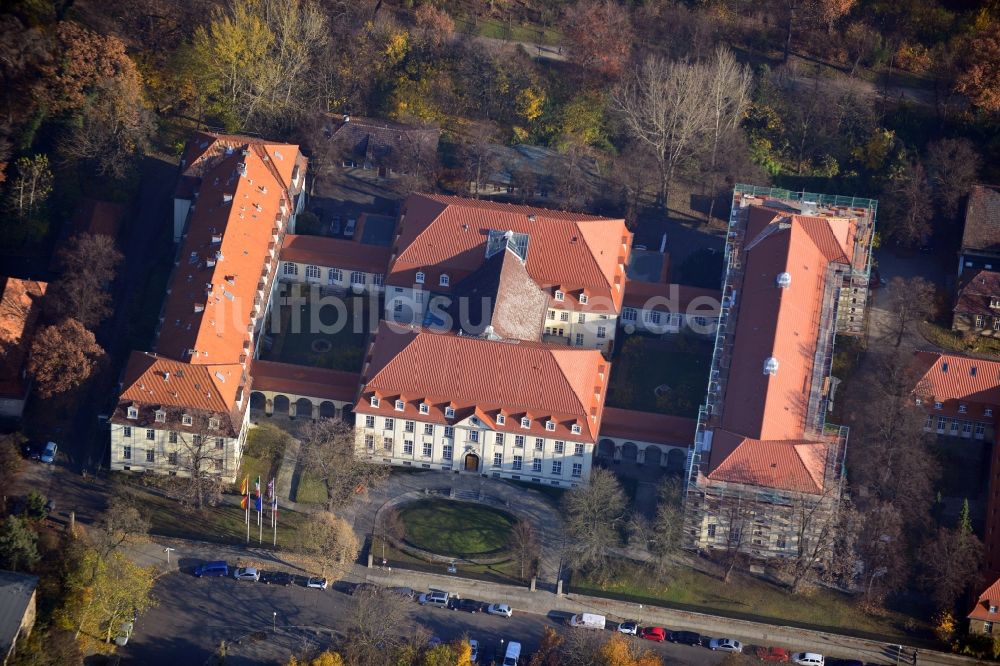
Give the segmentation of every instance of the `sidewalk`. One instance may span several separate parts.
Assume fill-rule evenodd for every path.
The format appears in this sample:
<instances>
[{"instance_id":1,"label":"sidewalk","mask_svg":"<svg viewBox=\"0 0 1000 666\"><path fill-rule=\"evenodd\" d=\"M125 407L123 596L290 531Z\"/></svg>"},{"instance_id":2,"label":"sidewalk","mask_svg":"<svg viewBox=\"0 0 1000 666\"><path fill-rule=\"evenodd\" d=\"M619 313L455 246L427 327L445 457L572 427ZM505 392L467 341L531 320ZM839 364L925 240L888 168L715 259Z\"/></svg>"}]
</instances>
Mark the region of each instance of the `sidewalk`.
<instances>
[{"instance_id":1,"label":"sidewalk","mask_svg":"<svg viewBox=\"0 0 1000 666\"><path fill-rule=\"evenodd\" d=\"M530 592L529 588L467 579L455 576L433 574L397 569L384 570L355 565L345 580L354 583L366 581L385 586L409 587L418 590L437 589L493 603L507 603L517 612L566 617L570 614L588 612L602 614L615 621L630 619L641 623L664 626L672 630L691 630L708 635L734 638L749 644L783 647L791 651L814 651L825 655L856 659L877 664L896 664L895 645L831 633L748 621L575 594L558 595L545 591ZM190 568L204 561L222 559L233 562L239 559L253 559L259 562L270 562L299 574L306 573L282 558L282 554L259 549L172 540L164 543L151 542L134 545L129 549L132 559L143 566L152 566L162 573ZM981 663L976 660L947 653L920 649L918 663L922 665L954 666ZM168 565L164 545L174 548Z\"/></svg>"}]
</instances>

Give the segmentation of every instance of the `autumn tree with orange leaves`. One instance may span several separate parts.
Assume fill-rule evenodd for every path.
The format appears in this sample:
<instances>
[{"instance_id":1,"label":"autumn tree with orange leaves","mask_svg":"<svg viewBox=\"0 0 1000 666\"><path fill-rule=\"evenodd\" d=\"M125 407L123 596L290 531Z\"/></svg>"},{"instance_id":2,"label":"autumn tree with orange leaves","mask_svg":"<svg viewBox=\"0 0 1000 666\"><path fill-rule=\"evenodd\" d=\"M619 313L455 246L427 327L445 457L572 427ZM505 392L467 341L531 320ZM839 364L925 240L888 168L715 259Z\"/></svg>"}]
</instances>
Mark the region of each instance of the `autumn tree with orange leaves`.
<instances>
[{"instance_id":1,"label":"autumn tree with orange leaves","mask_svg":"<svg viewBox=\"0 0 1000 666\"><path fill-rule=\"evenodd\" d=\"M35 381L37 393L41 398L50 398L76 388L89 378L104 356L104 351L96 342L94 335L79 322L73 319L66 319L60 324L43 328L35 335L29 356L28 371Z\"/></svg>"},{"instance_id":2,"label":"autumn tree with orange leaves","mask_svg":"<svg viewBox=\"0 0 1000 666\"><path fill-rule=\"evenodd\" d=\"M620 77L630 56L633 34L627 10L620 5L609 0L587 0L567 8L565 16L566 22L565 34L570 56L573 62L602 76L612 79Z\"/></svg>"},{"instance_id":3,"label":"autumn tree with orange leaves","mask_svg":"<svg viewBox=\"0 0 1000 666\"><path fill-rule=\"evenodd\" d=\"M969 40L966 53L965 66L961 68L955 87L957 91L967 96L973 104L986 111L995 112L1000 111L1000 31L985 31Z\"/></svg>"}]
</instances>

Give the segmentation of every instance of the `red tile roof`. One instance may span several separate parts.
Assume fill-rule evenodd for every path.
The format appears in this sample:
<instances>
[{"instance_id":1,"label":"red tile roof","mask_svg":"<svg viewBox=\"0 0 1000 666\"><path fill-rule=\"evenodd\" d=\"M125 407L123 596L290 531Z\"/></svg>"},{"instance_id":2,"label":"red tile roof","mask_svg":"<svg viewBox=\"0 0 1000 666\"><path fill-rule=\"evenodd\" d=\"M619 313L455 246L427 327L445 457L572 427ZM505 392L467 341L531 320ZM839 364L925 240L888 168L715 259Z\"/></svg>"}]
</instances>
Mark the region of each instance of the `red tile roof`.
<instances>
[{"instance_id":1,"label":"red tile roof","mask_svg":"<svg viewBox=\"0 0 1000 666\"><path fill-rule=\"evenodd\" d=\"M917 351L915 355L915 366L919 377L915 385L914 393L924 398L925 402L940 401L947 407L953 402L977 403L983 405L1000 405L1000 362L929 351Z\"/></svg>"},{"instance_id":2,"label":"red tile roof","mask_svg":"<svg viewBox=\"0 0 1000 666\"><path fill-rule=\"evenodd\" d=\"M527 269L533 280L541 287L553 293L558 289L566 293L566 300L558 303L560 307L607 312L620 310L625 277L625 267L632 240L623 220L486 201L427 194L413 194L405 201L395 249L396 256L386 280L387 284L412 287L418 270L426 274L425 284L437 291L441 273L448 273L452 286L476 270L485 260L486 241L490 230L509 231L528 234ZM582 290L588 290L589 304L581 305L576 298Z\"/></svg>"},{"instance_id":3,"label":"red tile roof","mask_svg":"<svg viewBox=\"0 0 1000 666\"><path fill-rule=\"evenodd\" d=\"M291 175L299 157L298 146L265 143L255 139L200 134L190 144L188 157L195 153L184 172L201 174L202 180L170 284L156 347L158 353L175 359L207 364L238 363L252 355L250 327L256 303L264 304L274 272L265 279L262 272L271 260L271 251L277 252L285 223L293 205L289 193Z\"/></svg>"},{"instance_id":4,"label":"red tile roof","mask_svg":"<svg viewBox=\"0 0 1000 666\"><path fill-rule=\"evenodd\" d=\"M713 434L709 479L815 494L823 493L828 447L826 443L804 440L758 440L722 430L715 430Z\"/></svg>"},{"instance_id":5,"label":"red tile roof","mask_svg":"<svg viewBox=\"0 0 1000 666\"><path fill-rule=\"evenodd\" d=\"M284 239L280 256L281 260L333 268L362 271L370 273L386 273L391 253L390 248L381 246L363 244L356 241L317 236L287 234Z\"/></svg>"},{"instance_id":6,"label":"red tile roof","mask_svg":"<svg viewBox=\"0 0 1000 666\"><path fill-rule=\"evenodd\" d=\"M267 361L253 360L251 372L253 379L253 390L267 391L311 397L319 399L354 402L357 396L360 379L360 374L356 373Z\"/></svg>"},{"instance_id":7,"label":"red tile roof","mask_svg":"<svg viewBox=\"0 0 1000 666\"><path fill-rule=\"evenodd\" d=\"M41 301L47 288L47 283L33 280L26 280L10 277L6 280L0 300L0 396L21 399L25 397L26 387L23 378L23 372L35 326L41 310Z\"/></svg>"},{"instance_id":8,"label":"red tile roof","mask_svg":"<svg viewBox=\"0 0 1000 666\"><path fill-rule=\"evenodd\" d=\"M954 310L956 314L981 315L993 317L1000 317L1000 309L991 307L994 298L1000 298L1000 272L984 270L978 270L963 282L959 289Z\"/></svg>"},{"instance_id":9,"label":"red tile roof","mask_svg":"<svg viewBox=\"0 0 1000 666\"><path fill-rule=\"evenodd\" d=\"M1000 622L1000 613L990 613L991 606L996 607L1000 607L1000 578L991 584L985 591L980 594L974 607L966 617L970 619L996 622Z\"/></svg>"},{"instance_id":10,"label":"red tile roof","mask_svg":"<svg viewBox=\"0 0 1000 666\"><path fill-rule=\"evenodd\" d=\"M970 191L967 204L961 250L985 251L995 253L1000 251L1000 187L985 185L975 185Z\"/></svg>"},{"instance_id":11,"label":"red tile roof","mask_svg":"<svg viewBox=\"0 0 1000 666\"><path fill-rule=\"evenodd\" d=\"M364 385L355 410L361 413L372 413L450 424L474 414L491 427L512 432L593 442L599 432L610 367L599 351L529 342L502 342L473 337L431 333L382 321L378 330L362 379ZM396 398L405 401L405 411L396 412L394 405ZM496 415L502 411L507 420L505 425L497 427ZM445 407L455 408L456 418L445 418ZM526 416L531 420L531 428L520 428L521 418ZM418 407L424 402L429 403L429 414L421 414ZM380 407L372 407L369 400L374 395L380 398ZM547 420L555 421L555 430L550 431L545 428ZM572 424L580 425L581 434L572 434Z\"/></svg>"},{"instance_id":12,"label":"red tile roof","mask_svg":"<svg viewBox=\"0 0 1000 666\"><path fill-rule=\"evenodd\" d=\"M697 423L695 419L668 415L609 407L605 407L599 436L621 438L636 441L685 446L689 446L694 440Z\"/></svg>"},{"instance_id":13,"label":"red tile roof","mask_svg":"<svg viewBox=\"0 0 1000 666\"><path fill-rule=\"evenodd\" d=\"M623 305L639 309L649 309L685 313L690 306L696 309L691 312L701 316L717 316L721 300L721 292L718 290L695 287L673 283L669 284L629 280L626 283Z\"/></svg>"}]
</instances>

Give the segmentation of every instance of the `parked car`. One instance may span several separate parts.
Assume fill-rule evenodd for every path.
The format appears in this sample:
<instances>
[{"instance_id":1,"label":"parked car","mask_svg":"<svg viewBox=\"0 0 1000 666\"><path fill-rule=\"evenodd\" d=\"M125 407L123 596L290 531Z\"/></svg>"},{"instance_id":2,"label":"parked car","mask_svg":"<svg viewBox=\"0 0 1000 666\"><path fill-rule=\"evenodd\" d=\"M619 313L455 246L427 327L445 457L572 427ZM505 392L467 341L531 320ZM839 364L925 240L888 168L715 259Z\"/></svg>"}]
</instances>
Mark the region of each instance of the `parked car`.
<instances>
[{"instance_id":1,"label":"parked car","mask_svg":"<svg viewBox=\"0 0 1000 666\"><path fill-rule=\"evenodd\" d=\"M802 653L794 653L791 657L791 662L803 666L824 666L825 662L824 656L818 653L804 652Z\"/></svg>"},{"instance_id":2,"label":"parked car","mask_svg":"<svg viewBox=\"0 0 1000 666\"><path fill-rule=\"evenodd\" d=\"M286 572L279 571L275 572L261 572L259 581L267 584L271 584L287 586L291 584L293 579L292 575Z\"/></svg>"},{"instance_id":3,"label":"parked car","mask_svg":"<svg viewBox=\"0 0 1000 666\"><path fill-rule=\"evenodd\" d=\"M388 589L387 592L394 595L402 597L409 600L413 600L418 594L412 588L404 587L394 587Z\"/></svg>"},{"instance_id":4,"label":"parked car","mask_svg":"<svg viewBox=\"0 0 1000 666\"><path fill-rule=\"evenodd\" d=\"M520 658L521 649L521 645L519 642L511 641L507 647L502 666L518 666Z\"/></svg>"},{"instance_id":5,"label":"parked car","mask_svg":"<svg viewBox=\"0 0 1000 666\"><path fill-rule=\"evenodd\" d=\"M575 614L569 620L569 625L576 628L597 629L603 630L606 625L606 617L602 615L589 613Z\"/></svg>"},{"instance_id":6,"label":"parked car","mask_svg":"<svg viewBox=\"0 0 1000 666\"><path fill-rule=\"evenodd\" d=\"M668 642L691 645L701 645L701 637L699 633L688 631L672 631L667 634L667 638Z\"/></svg>"},{"instance_id":7,"label":"parked car","mask_svg":"<svg viewBox=\"0 0 1000 666\"><path fill-rule=\"evenodd\" d=\"M238 580L247 580L255 582L259 581L260 573L256 568L250 567L239 567L234 572L234 579Z\"/></svg>"},{"instance_id":8,"label":"parked car","mask_svg":"<svg viewBox=\"0 0 1000 666\"><path fill-rule=\"evenodd\" d=\"M714 638L709 641L708 648L714 651L717 650L740 653L742 652L742 643L736 640L727 638Z\"/></svg>"},{"instance_id":9,"label":"parked car","mask_svg":"<svg viewBox=\"0 0 1000 666\"><path fill-rule=\"evenodd\" d=\"M762 661L777 662L789 662L789 653L784 648L776 647L759 647L754 648L753 654L756 658Z\"/></svg>"},{"instance_id":10,"label":"parked car","mask_svg":"<svg viewBox=\"0 0 1000 666\"><path fill-rule=\"evenodd\" d=\"M116 645L122 647L126 646L134 629L134 621L130 621L122 624L120 629L114 640Z\"/></svg>"},{"instance_id":11,"label":"parked car","mask_svg":"<svg viewBox=\"0 0 1000 666\"><path fill-rule=\"evenodd\" d=\"M663 642L666 638L666 630L661 627L643 627L641 631L640 637L644 639L651 640L658 642Z\"/></svg>"},{"instance_id":12,"label":"parked car","mask_svg":"<svg viewBox=\"0 0 1000 666\"><path fill-rule=\"evenodd\" d=\"M39 458L41 462L49 464L53 463L58 450L57 444L50 441L46 445Z\"/></svg>"},{"instance_id":13,"label":"parked car","mask_svg":"<svg viewBox=\"0 0 1000 666\"><path fill-rule=\"evenodd\" d=\"M627 621L619 624L618 628L618 632L623 634L630 635L637 635L639 630L639 624L634 621Z\"/></svg>"},{"instance_id":14,"label":"parked car","mask_svg":"<svg viewBox=\"0 0 1000 666\"><path fill-rule=\"evenodd\" d=\"M446 607L452 610L460 610L472 613L478 613L487 605L481 602L471 599L462 599L451 597Z\"/></svg>"},{"instance_id":15,"label":"parked car","mask_svg":"<svg viewBox=\"0 0 1000 666\"><path fill-rule=\"evenodd\" d=\"M478 664L478 653L479 645L477 639L469 639L469 642L471 650L470 660L472 664Z\"/></svg>"},{"instance_id":16,"label":"parked car","mask_svg":"<svg viewBox=\"0 0 1000 666\"><path fill-rule=\"evenodd\" d=\"M229 569L227 563L224 561L212 561L199 566L194 570L194 575L197 577L201 577L205 576L210 577L227 577L229 574Z\"/></svg>"},{"instance_id":17,"label":"parked car","mask_svg":"<svg viewBox=\"0 0 1000 666\"><path fill-rule=\"evenodd\" d=\"M430 592L421 594L418 598L418 603L421 605L433 605L443 607L447 607L450 596L449 592L437 591L432 591Z\"/></svg>"},{"instance_id":18,"label":"parked car","mask_svg":"<svg viewBox=\"0 0 1000 666\"><path fill-rule=\"evenodd\" d=\"M309 577L306 582L306 587L310 588L326 590L328 586L328 582L326 578L318 577Z\"/></svg>"},{"instance_id":19,"label":"parked car","mask_svg":"<svg viewBox=\"0 0 1000 666\"><path fill-rule=\"evenodd\" d=\"M366 582L355 585L351 592L352 596L355 595L364 593L371 594L375 594L381 591L381 588L377 585L373 583L368 583Z\"/></svg>"},{"instance_id":20,"label":"parked car","mask_svg":"<svg viewBox=\"0 0 1000 666\"><path fill-rule=\"evenodd\" d=\"M506 604L492 604L487 607L486 612L491 615L500 615L508 618L512 616L512 610L510 606Z\"/></svg>"},{"instance_id":21,"label":"parked car","mask_svg":"<svg viewBox=\"0 0 1000 666\"><path fill-rule=\"evenodd\" d=\"M22 452L25 458L33 460L39 460L41 453L41 448L39 445L31 443L25 443L22 447Z\"/></svg>"}]
</instances>

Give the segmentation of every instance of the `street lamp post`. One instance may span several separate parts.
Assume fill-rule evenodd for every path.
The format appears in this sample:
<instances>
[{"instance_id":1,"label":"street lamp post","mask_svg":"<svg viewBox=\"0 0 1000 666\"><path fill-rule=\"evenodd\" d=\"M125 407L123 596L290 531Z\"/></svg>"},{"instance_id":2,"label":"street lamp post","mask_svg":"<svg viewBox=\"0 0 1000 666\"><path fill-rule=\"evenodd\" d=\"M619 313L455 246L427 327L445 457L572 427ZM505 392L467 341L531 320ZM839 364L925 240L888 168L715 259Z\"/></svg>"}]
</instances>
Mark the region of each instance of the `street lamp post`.
<instances>
[{"instance_id":1,"label":"street lamp post","mask_svg":"<svg viewBox=\"0 0 1000 666\"><path fill-rule=\"evenodd\" d=\"M164 550L166 554L167 558L167 563L169 566L170 562L170 553L175 550L174 548L170 547L165 547Z\"/></svg>"},{"instance_id":2,"label":"street lamp post","mask_svg":"<svg viewBox=\"0 0 1000 666\"><path fill-rule=\"evenodd\" d=\"M275 610L273 613L273 633L276 633L276 616L277 614Z\"/></svg>"}]
</instances>

